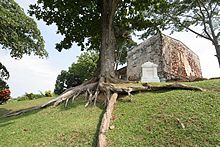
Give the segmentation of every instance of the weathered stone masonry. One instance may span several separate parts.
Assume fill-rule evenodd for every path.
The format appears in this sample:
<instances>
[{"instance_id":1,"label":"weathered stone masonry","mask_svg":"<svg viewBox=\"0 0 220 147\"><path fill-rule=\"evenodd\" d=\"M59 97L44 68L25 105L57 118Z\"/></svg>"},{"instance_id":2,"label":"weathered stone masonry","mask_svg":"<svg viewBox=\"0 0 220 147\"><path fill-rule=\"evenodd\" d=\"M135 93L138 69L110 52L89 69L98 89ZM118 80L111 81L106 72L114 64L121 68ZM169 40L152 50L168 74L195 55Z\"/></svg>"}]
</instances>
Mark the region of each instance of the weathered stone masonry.
<instances>
[{"instance_id":1,"label":"weathered stone masonry","mask_svg":"<svg viewBox=\"0 0 220 147\"><path fill-rule=\"evenodd\" d=\"M128 80L140 80L141 78L141 65L145 63L146 62L153 62L153 63L158 65L158 75L160 79L170 80L174 79L189 80L193 80L197 78L201 78L202 76L200 65L199 57L197 55L181 42L177 40L163 34L159 34L152 37L135 47L128 51L127 76Z\"/></svg>"}]
</instances>

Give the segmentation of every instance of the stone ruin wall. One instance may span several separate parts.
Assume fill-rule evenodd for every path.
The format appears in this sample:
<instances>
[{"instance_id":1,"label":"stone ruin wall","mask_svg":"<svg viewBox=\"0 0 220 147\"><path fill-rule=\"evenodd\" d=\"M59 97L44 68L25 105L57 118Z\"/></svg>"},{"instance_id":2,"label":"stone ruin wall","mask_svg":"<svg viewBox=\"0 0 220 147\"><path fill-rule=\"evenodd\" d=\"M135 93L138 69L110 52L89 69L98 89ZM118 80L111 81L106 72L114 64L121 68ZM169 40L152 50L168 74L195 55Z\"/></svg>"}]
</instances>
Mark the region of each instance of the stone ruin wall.
<instances>
[{"instance_id":1,"label":"stone ruin wall","mask_svg":"<svg viewBox=\"0 0 220 147\"><path fill-rule=\"evenodd\" d=\"M145 63L146 62L152 62L158 65L158 74L159 78L165 78L166 80L179 79L188 80L190 79L201 78L202 76L199 59L197 55L194 53L181 42L165 35L157 35L152 37L140 44L136 47L128 51L128 56L127 75L127 79L133 81L139 81L141 78L141 65Z\"/></svg>"},{"instance_id":2,"label":"stone ruin wall","mask_svg":"<svg viewBox=\"0 0 220 147\"><path fill-rule=\"evenodd\" d=\"M174 79L187 80L193 80L197 78L202 78L202 76L199 58L196 54L192 51L180 41L177 40L172 38L165 35L163 35L162 39L163 41L162 55L164 71L164 78L166 78L168 80Z\"/></svg>"},{"instance_id":3,"label":"stone ruin wall","mask_svg":"<svg viewBox=\"0 0 220 147\"><path fill-rule=\"evenodd\" d=\"M162 75L163 73L162 60L161 56L162 52L161 47L162 49L162 43L160 38L159 40L157 39L161 37L155 36L152 37L140 44L136 47L133 48L128 51L127 64L127 79L131 81L139 81L141 78L141 69L142 71L141 65L148 61L151 62L152 62L158 65L158 75Z\"/></svg>"}]
</instances>

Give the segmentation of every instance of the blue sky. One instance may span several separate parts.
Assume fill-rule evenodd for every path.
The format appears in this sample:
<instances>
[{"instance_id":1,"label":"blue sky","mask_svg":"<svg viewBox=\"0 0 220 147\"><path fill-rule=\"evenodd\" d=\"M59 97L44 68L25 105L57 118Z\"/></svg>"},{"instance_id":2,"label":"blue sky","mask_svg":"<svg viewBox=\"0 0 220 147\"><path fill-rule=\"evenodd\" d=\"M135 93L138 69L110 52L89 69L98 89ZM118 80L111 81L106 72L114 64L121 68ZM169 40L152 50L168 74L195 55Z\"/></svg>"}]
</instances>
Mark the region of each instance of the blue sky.
<instances>
[{"instance_id":1,"label":"blue sky","mask_svg":"<svg viewBox=\"0 0 220 147\"><path fill-rule=\"evenodd\" d=\"M10 73L10 78L8 81L8 83L12 92L12 96L15 97L23 95L26 92L30 92L39 93L39 91L51 90L53 91L57 75L59 74L61 70L65 70L74 62L76 62L77 58L80 54L80 48L74 44L71 49L67 50L63 50L62 52L58 52L55 48L55 43L57 43L62 39L61 35L56 34L57 29L55 25L48 26L42 21L37 21L38 26L44 38L47 51L48 51L49 55L48 59L41 59L37 57L31 56L25 56L21 60L17 60L13 59L9 56L9 52L5 50L0 50L0 59L2 63L6 66ZM181 41L197 54L199 55L203 74L204 77L215 77L220 76L220 71L217 60L214 56L215 52L214 48L210 42L206 40L201 38L197 38L193 33L177 33L170 35L173 37ZM36 0L15 0L24 10L26 13L29 5L36 2ZM165 34L169 35L169 31L166 31ZM136 40L140 43L141 41Z\"/></svg>"},{"instance_id":2,"label":"blue sky","mask_svg":"<svg viewBox=\"0 0 220 147\"><path fill-rule=\"evenodd\" d=\"M22 59L18 60L13 59L9 56L9 52L5 50L0 50L0 59L2 63L6 66L10 73L10 77L8 83L12 92L12 96L18 96L22 95L26 92L30 92L39 93L39 91L53 90L57 75L59 74L61 70L66 70L72 63L76 61L76 57L80 54L80 49L77 45L73 45L71 49L67 50L63 50L62 52L58 52L55 48L55 43L58 43L62 39L61 35L56 34L57 29L55 25L48 26L42 21L37 21L38 27L40 29L45 41L45 47L49 54L49 57L46 59L41 59L37 57L31 56L24 56ZM26 13L28 8L29 4L34 3L36 0L30 0L26 1L22 0L15 0L24 10Z\"/></svg>"}]
</instances>

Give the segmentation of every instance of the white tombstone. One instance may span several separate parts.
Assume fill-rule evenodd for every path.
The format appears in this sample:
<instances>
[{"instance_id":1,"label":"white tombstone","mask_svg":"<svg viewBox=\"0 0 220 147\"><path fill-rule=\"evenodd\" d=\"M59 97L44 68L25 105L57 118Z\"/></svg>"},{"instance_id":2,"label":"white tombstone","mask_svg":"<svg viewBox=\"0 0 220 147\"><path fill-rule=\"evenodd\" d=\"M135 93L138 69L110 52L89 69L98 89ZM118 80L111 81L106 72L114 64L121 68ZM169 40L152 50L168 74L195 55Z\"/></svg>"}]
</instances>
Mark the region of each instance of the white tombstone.
<instances>
[{"instance_id":1,"label":"white tombstone","mask_svg":"<svg viewBox=\"0 0 220 147\"><path fill-rule=\"evenodd\" d=\"M157 67L159 66L151 62L147 62L143 64L142 65L142 73L141 82L160 82L159 78L157 74Z\"/></svg>"}]
</instances>

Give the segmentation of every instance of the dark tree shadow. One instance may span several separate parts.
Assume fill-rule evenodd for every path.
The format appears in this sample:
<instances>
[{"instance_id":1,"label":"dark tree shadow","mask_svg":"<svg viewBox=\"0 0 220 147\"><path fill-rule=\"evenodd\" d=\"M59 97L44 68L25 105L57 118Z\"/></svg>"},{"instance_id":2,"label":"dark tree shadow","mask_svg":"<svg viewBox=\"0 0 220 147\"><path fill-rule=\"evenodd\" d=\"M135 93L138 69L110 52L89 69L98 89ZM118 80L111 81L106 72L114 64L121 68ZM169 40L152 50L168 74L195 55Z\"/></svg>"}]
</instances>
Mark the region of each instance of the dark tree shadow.
<instances>
[{"instance_id":1,"label":"dark tree shadow","mask_svg":"<svg viewBox=\"0 0 220 147\"><path fill-rule=\"evenodd\" d=\"M0 117L5 114L11 112L13 110L2 108L0 108Z\"/></svg>"},{"instance_id":2,"label":"dark tree shadow","mask_svg":"<svg viewBox=\"0 0 220 147\"><path fill-rule=\"evenodd\" d=\"M87 107L97 107L102 110L101 114L99 116L99 120L96 126L96 131L93 137L92 146L93 147L97 147L98 139L99 131L101 124L102 119L105 112L106 111L104 105L101 103L97 103L96 106L93 106L93 104L90 104L92 105ZM88 101L82 98L80 99L79 99L73 102L72 104L71 100L65 108L65 104L61 104L60 111L64 111L70 109L76 108L83 105L83 107L86 103Z\"/></svg>"},{"instance_id":3,"label":"dark tree shadow","mask_svg":"<svg viewBox=\"0 0 220 147\"><path fill-rule=\"evenodd\" d=\"M78 99L72 102L70 99L68 103L65 107L65 102L61 104L60 105L60 110L63 111L71 109L76 108L80 106L85 105L87 101L82 98Z\"/></svg>"},{"instance_id":4,"label":"dark tree shadow","mask_svg":"<svg viewBox=\"0 0 220 147\"><path fill-rule=\"evenodd\" d=\"M15 116L8 117L4 117L4 115L5 114L13 111L9 110L5 109L7 110L1 110L7 113L5 113L2 115L1 113L0 120L0 127L3 127L14 123L13 119L14 120L19 119L24 117L38 113L38 112L42 110L34 110L30 112L25 113ZM2 109L1 107L0 109Z\"/></svg>"},{"instance_id":5,"label":"dark tree shadow","mask_svg":"<svg viewBox=\"0 0 220 147\"><path fill-rule=\"evenodd\" d=\"M101 105L98 107L102 108L102 112L99 117L99 121L96 127L96 131L93 137L92 147L97 147L99 133L102 120L103 116L106 111L103 105L102 107Z\"/></svg>"},{"instance_id":6,"label":"dark tree shadow","mask_svg":"<svg viewBox=\"0 0 220 147\"><path fill-rule=\"evenodd\" d=\"M2 117L4 114L12 112L12 110L4 109L5 108L0 108L0 128L15 123L13 120L19 119L30 115L33 115L39 112L44 109L32 110L34 111L24 113L16 116L6 117ZM92 138L93 138L92 145L92 146L96 147L97 146L99 131L102 119L105 112L106 111L104 105L98 102L96 106L88 106L91 107L97 107L102 110L101 115L100 113L98 124L96 126L96 131ZM73 102L69 102L67 106L65 108L65 103L60 105L59 107L60 111L65 111L69 109L73 109L83 105L84 106L86 102L86 100L81 98ZM43 108L46 109L48 108Z\"/></svg>"}]
</instances>

